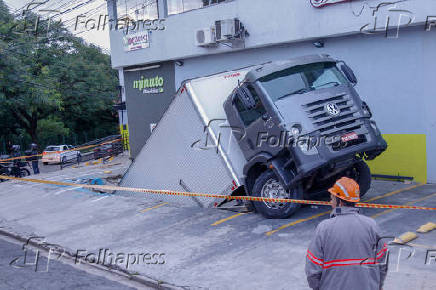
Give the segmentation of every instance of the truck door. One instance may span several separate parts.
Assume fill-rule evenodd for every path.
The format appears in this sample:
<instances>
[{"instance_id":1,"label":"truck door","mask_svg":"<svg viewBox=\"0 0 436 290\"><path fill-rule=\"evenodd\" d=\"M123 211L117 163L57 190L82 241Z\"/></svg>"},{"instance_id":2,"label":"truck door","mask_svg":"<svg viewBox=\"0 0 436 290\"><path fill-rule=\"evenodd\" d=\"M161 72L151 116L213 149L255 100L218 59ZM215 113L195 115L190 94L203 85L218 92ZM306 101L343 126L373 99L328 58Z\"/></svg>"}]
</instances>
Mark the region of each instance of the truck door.
<instances>
[{"instance_id":1,"label":"truck door","mask_svg":"<svg viewBox=\"0 0 436 290\"><path fill-rule=\"evenodd\" d=\"M270 153L273 155L278 151L280 151L279 144L272 146L266 141L271 134L276 134L278 139L281 138L277 126L274 122L272 116L268 113L255 88L250 84L246 84L236 91L233 101L234 105L233 107L238 118L234 118L240 123L241 128L244 128L245 134L238 139L238 141L246 159L250 158L257 153L262 151ZM240 94L249 94L253 101L253 106L249 107L242 102Z\"/></svg>"}]
</instances>

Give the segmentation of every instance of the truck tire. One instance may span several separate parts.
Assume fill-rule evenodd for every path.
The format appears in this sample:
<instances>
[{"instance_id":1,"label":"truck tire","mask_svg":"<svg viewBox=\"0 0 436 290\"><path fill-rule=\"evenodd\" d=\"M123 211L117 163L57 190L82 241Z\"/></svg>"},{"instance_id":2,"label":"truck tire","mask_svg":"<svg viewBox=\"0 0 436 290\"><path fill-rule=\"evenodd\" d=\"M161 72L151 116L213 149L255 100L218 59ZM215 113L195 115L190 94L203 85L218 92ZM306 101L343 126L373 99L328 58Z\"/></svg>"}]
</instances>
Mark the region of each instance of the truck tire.
<instances>
[{"instance_id":1,"label":"truck tire","mask_svg":"<svg viewBox=\"0 0 436 290\"><path fill-rule=\"evenodd\" d=\"M259 197L283 198L298 199L302 199L302 192L301 187L297 187L290 193L285 191L283 187L278 180L273 171L269 170L259 175L254 184L251 194L252 196ZM274 219L284 219L289 217L297 211L301 206L300 204L290 203L270 203L261 201L259 202L252 202L255 209L262 214L265 218Z\"/></svg>"},{"instance_id":2,"label":"truck tire","mask_svg":"<svg viewBox=\"0 0 436 290\"><path fill-rule=\"evenodd\" d=\"M360 192L360 197L362 197L367 193L370 188L371 184L371 175L370 170L367 164L363 161L359 161L353 166L351 170L347 175L348 177L352 178L359 184Z\"/></svg>"}]
</instances>

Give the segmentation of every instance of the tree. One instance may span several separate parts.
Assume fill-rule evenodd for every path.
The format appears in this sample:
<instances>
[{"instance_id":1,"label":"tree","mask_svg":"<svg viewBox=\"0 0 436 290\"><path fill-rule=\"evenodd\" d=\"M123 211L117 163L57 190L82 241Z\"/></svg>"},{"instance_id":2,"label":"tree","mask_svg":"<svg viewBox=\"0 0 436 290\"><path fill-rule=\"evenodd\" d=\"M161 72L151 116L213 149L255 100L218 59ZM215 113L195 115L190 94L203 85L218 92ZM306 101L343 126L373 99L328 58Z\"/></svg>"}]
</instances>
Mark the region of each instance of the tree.
<instances>
[{"instance_id":1,"label":"tree","mask_svg":"<svg viewBox=\"0 0 436 290\"><path fill-rule=\"evenodd\" d=\"M0 116L2 120L0 126L2 134L17 134L23 130L28 134L33 142L39 142L38 134L42 134L37 125L42 120L55 120L70 130L62 131L65 135L68 132L76 133L93 130L98 127L102 134L111 134L115 132L117 122L112 110L112 106L117 95L117 75L110 65L110 57L102 53L99 48L85 43L82 39L74 36L59 22L51 23L48 27L48 20L40 20L37 31L28 31L29 24L36 21L37 15L29 14L21 18L13 17L2 0L0 0ZM7 118L8 122L3 122L3 118Z\"/></svg>"}]
</instances>

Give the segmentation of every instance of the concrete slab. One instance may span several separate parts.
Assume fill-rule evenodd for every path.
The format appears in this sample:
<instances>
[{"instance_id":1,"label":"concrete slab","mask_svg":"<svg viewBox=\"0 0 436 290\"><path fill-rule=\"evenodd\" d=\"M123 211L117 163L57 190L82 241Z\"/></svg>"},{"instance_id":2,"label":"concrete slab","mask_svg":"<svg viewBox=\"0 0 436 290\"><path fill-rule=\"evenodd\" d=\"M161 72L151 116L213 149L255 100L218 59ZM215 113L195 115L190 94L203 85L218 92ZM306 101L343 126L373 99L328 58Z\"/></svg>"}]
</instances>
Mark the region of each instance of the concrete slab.
<instances>
[{"instance_id":1,"label":"concrete slab","mask_svg":"<svg viewBox=\"0 0 436 290\"><path fill-rule=\"evenodd\" d=\"M305 206L288 220L267 220L254 213L243 214L215 225L214 223L235 215L235 213L216 209L186 208L176 203L163 203L155 198L147 198L146 194L124 195L100 194L86 190L70 190L65 187L29 184L22 182L5 182L0 185L0 226L25 235L36 234L46 237L46 241L89 253L98 253L102 248L114 253L130 253L157 254L160 259L157 264L140 263L129 266L128 270L176 285L194 288L229 289L307 289L304 266L307 247L316 226L322 219L328 218L328 214L321 215L329 208ZM412 257L406 259L405 250L398 256L401 247L392 247L393 255L398 255L391 262L391 269L384 289L431 289L436 283L436 263L425 266L426 245L436 245L436 231L426 234L420 234L414 243L418 244ZM396 182L374 181L373 186L364 199L369 200L381 197L388 193L395 192L373 202L389 204L404 204L419 200L416 205L436 207L436 196L420 200L436 192L436 185L415 186ZM407 231L414 231L421 225L430 221L436 222L436 212L408 210L397 210L384 213L384 209L365 209L364 213L369 216L379 214L376 219L386 235L395 236ZM96 165L79 169L67 168L60 174L48 174L42 177L57 180L67 180L104 176L103 169ZM110 170L123 170L121 165ZM270 234L266 234L273 230L278 230Z\"/></svg>"}]
</instances>

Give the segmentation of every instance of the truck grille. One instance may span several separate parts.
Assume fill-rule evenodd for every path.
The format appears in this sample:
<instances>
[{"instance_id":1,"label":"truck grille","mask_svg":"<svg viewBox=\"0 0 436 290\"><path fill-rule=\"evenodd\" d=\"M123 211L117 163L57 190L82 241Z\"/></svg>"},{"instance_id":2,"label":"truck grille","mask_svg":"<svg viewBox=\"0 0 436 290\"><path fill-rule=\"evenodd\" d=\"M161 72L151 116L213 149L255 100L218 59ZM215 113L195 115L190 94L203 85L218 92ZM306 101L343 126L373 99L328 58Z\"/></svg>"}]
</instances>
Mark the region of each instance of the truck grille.
<instances>
[{"instance_id":1,"label":"truck grille","mask_svg":"<svg viewBox=\"0 0 436 290\"><path fill-rule=\"evenodd\" d=\"M363 124L359 117L354 115L359 111L354 105L352 98L344 94L318 100L302 105L314 125L316 130L319 130L322 136L335 136L351 131L359 129ZM332 116L325 110L325 106L330 103L335 104L340 109L340 113L336 116Z\"/></svg>"}]
</instances>

